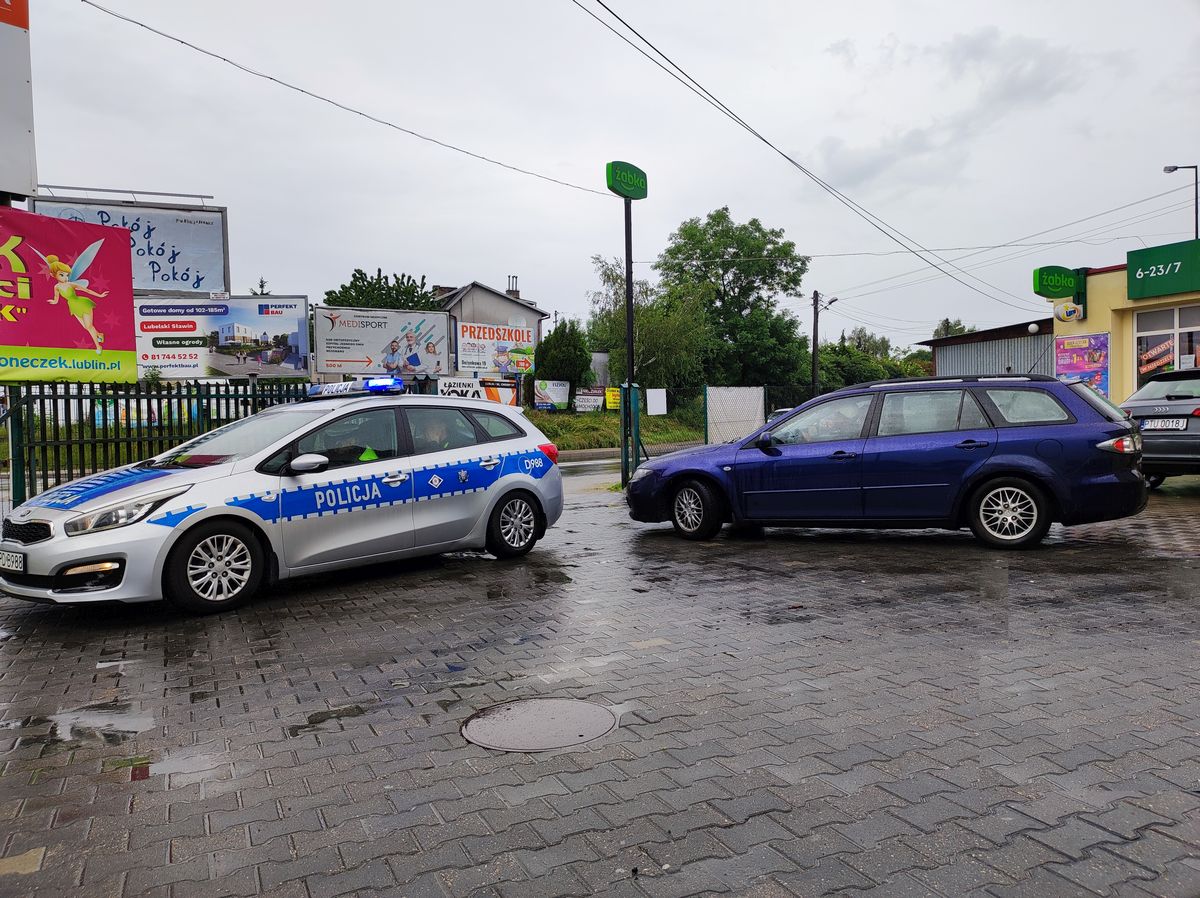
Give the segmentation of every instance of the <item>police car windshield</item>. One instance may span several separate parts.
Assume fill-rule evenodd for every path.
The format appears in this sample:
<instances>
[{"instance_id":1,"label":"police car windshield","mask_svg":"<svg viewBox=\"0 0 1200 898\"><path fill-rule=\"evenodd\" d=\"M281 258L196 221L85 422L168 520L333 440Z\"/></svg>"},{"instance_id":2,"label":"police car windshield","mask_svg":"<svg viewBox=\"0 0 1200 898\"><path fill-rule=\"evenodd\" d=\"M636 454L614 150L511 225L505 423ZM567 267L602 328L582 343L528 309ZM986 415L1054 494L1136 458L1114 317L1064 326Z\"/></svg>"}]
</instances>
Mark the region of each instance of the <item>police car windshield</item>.
<instances>
[{"instance_id":1,"label":"police car windshield","mask_svg":"<svg viewBox=\"0 0 1200 898\"><path fill-rule=\"evenodd\" d=\"M285 410L270 410L230 424L205 434L178 447L150 463L153 467L173 467L196 468L233 462L254 455L326 413L328 409L316 408L290 407Z\"/></svg>"}]
</instances>

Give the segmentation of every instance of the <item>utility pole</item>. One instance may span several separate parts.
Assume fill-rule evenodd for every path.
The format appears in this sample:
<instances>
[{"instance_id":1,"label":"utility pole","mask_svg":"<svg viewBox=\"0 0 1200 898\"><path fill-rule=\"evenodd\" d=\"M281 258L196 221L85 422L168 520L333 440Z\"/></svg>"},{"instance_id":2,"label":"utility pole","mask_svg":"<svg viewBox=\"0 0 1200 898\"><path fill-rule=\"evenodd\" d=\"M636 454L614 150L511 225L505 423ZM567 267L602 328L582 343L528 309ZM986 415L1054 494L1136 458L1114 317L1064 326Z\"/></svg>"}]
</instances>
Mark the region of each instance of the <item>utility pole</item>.
<instances>
[{"instance_id":1,"label":"utility pole","mask_svg":"<svg viewBox=\"0 0 1200 898\"><path fill-rule=\"evenodd\" d=\"M815 289L812 294L813 318L811 356L811 382L812 394L814 398L819 394L819 315L821 310L826 309L838 300L837 296L830 299L822 305L823 296Z\"/></svg>"}]
</instances>

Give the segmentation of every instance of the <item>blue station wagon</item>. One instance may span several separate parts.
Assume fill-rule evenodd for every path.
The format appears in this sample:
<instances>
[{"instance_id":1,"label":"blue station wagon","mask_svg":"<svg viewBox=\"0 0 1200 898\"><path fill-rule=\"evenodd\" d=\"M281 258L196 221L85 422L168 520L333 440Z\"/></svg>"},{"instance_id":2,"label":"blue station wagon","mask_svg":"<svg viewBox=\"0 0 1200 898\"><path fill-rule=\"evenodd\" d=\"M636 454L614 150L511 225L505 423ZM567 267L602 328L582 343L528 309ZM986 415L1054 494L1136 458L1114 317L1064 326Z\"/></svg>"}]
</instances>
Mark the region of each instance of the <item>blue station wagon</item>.
<instances>
[{"instance_id":1,"label":"blue station wagon","mask_svg":"<svg viewBox=\"0 0 1200 898\"><path fill-rule=\"evenodd\" d=\"M635 472L626 493L632 519L645 522L671 521L680 537L699 540L713 537L725 522L744 525L880 528L969 528L987 546L1023 548L1040 543L1052 522L1072 525L1137 515L1146 505L1148 492L1140 467L1142 441L1135 424L1117 407L1084 384L1067 385L1044 375L902 379L860 384L819 397L766 424L742 440L675 453L648 461Z\"/></svg>"}]
</instances>

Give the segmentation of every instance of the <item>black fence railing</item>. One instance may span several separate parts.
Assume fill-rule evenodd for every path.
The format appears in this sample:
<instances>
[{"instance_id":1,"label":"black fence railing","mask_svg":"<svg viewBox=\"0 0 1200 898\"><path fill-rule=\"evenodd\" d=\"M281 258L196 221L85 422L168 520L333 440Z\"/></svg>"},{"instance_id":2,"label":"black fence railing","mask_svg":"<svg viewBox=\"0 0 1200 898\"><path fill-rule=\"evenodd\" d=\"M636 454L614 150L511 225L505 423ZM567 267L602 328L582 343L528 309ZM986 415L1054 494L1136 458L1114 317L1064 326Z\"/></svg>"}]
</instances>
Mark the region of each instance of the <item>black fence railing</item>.
<instances>
[{"instance_id":1,"label":"black fence railing","mask_svg":"<svg viewBox=\"0 0 1200 898\"><path fill-rule=\"evenodd\" d=\"M9 406L0 417L8 426L0 438L12 442L0 450L0 457L11 460L11 500L14 505L39 492L84 475L149 458L191 438L274 405L302 399L308 385L298 381L251 381L144 384L93 384L51 383L8 386Z\"/></svg>"}]
</instances>

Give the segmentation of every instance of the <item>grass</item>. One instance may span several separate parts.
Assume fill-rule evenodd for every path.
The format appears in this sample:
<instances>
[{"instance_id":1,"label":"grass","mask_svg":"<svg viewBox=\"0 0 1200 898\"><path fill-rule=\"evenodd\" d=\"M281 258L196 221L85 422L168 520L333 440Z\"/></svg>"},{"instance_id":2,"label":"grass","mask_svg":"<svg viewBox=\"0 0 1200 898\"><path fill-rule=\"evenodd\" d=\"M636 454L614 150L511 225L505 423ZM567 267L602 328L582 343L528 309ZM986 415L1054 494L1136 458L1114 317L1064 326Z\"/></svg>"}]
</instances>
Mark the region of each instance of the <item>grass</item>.
<instances>
[{"instance_id":1,"label":"grass","mask_svg":"<svg viewBox=\"0 0 1200 898\"><path fill-rule=\"evenodd\" d=\"M560 413L529 410L527 418L562 450L617 448L620 443L620 415L615 412ZM642 441L648 445L676 443L703 442L704 436L703 418L698 421L690 409L661 416L641 416L640 429Z\"/></svg>"}]
</instances>

